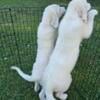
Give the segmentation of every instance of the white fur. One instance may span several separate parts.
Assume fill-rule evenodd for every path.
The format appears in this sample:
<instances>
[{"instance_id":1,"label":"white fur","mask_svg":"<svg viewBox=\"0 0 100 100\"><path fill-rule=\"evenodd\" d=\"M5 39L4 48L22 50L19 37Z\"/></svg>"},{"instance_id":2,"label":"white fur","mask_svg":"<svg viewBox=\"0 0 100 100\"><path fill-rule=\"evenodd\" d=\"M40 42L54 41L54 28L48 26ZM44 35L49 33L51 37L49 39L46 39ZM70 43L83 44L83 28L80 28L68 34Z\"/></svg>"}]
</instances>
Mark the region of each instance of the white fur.
<instances>
[{"instance_id":1,"label":"white fur","mask_svg":"<svg viewBox=\"0 0 100 100\"><path fill-rule=\"evenodd\" d=\"M55 48L50 58L50 60L45 70L44 75L42 81L43 89L41 94L40 92L40 98L41 100L45 100L44 94L46 94L46 100L57 100L53 97L53 93L55 92L57 97L61 98L61 100L66 100L67 96L68 95L63 92L67 91L72 81L71 73L77 61L79 55L80 49L80 44L83 39L88 38L90 37L93 29L94 18L97 13L97 11L96 10L92 10L88 12L88 11L90 8L85 10L85 13L83 13L80 17L80 12L79 10L83 11L84 10L83 8L89 5L88 3L84 3L84 5L80 6L78 10L74 8L77 8L78 6L76 5L81 5L81 3L83 3L82 1L86 1L84 0L72 0L69 4L65 15L60 24L58 34L59 32L59 34ZM81 17L85 14L87 15L87 22L82 20L85 18L83 17Z\"/></svg>"},{"instance_id":2,"label":"white fur","mask_svg":"<svg viewBox=\"0 0 100 100\"><path fill-rule=\"evenodd\" d=\"M41 80L41 78L43 74L44 70L48 63L49 59L50 56L54 48L57 36L57 32L58 34L57 29L59 24L59 20L62 15L64 14L65 10L65 8L64 7L60 7L59 5L54 4L49 6L45 9L45 10L43 14L43 17L41 22L38 28L38 37L37 35L38 41L37 39L38 46L36 60L33 66L32 75L28 75L22 72L19 68L14 66L10 68L17 71L20 76L26 80L31 82L35 81L36 82L35 87L35 91L38 91L40 82Z\"/></svg>"},{"instance_id":3,"label":"white fur","mask_svg":"<svg viewBox=\"0 0 100 100\"><path fill-rule=\"evenodd\" d=\"M90 3L87 2L87 0L72 0L72 2L70 2L69 6L72 6L69 8L69 12L73 12L71 11L74 10L78 12L78 17L79 15L86 24L87 20L87 9L88 11L91 7ZM72 16L73 16L73 15L72 14Z\"/></svg>"}]
</instances>

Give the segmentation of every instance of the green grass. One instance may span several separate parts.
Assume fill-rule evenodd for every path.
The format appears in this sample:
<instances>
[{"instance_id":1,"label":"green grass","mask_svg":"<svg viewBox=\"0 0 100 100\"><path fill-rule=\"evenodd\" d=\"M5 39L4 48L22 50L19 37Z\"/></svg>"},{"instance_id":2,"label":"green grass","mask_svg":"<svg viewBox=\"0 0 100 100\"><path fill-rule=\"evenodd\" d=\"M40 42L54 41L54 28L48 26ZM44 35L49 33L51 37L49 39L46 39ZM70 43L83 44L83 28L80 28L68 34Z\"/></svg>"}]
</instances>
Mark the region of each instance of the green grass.
<instances>
[{"instance_id":1,"label":"green grass","mask_svg":"<svg viewBox=\"0 0 100 100\"><path fill-rule=\"evenodd\" d=\"M36 6L37 7L50 4L53 3L59 3L60 1L60 4L65 4L63 3L70 1L68 0L35 0L37 1L31 0L0 0L0 7L32 7Z\"/></svg>"},{"instance_id":2,"label":"green grass","mask_svg":"<svg viewBox=\"0 0 100 100\"><path fill-rule=\"evenodd\" d=\"M10 70L10 66L13 65L19 66L23 71L30 74L32 69L33 62L35 61L36 51L36 41L37 27L40 21L41 17L42 14L41 9L39 6L47 5L51 3L56 3L59 1L61 1L61 4L64 4L65 0L45 0L42 3L42 0L36 0L38 1L30 0L5 0L0 0L0 7L4 8L7 7L12 7L11 9L1 9L0 12L0 100L39 100L38 96L37 95L34 91L34 84L28 82L24 80L15 72ZM99 100L100 96L100 32L100 13L96 18L95 25L93 26L95 26L92 37L88 40L83 41L83 43L81 47L81 53L79 59L75 68L72 73L73 77L73 82L68 92L69 95L68 100ZM93 1L91 0L92 5L100 11L100 2L99 0L95 0ZM27 7L34 7L34 6L38 8L26 8ZM14 7L18 7L16 8L12 8ZM20 8L23 7L25 7L24 8Z\"/></svg>"},{"instance_id":3,"label":"green grass","mask_svg":"<svg viewBox=\"0 0 100 100\"><path fill-rule=\"evenodd\" d=\"M0 7L4 7L2 8L7 7L32 7L36 6L37 7L50 4L53 3L67 4L70 0L35 0L37 1L31 0L0 0ZM93 5L98 5L99 6L100 1L98 0L89 0L92 4Z\"/></svg>"}]
</instances>

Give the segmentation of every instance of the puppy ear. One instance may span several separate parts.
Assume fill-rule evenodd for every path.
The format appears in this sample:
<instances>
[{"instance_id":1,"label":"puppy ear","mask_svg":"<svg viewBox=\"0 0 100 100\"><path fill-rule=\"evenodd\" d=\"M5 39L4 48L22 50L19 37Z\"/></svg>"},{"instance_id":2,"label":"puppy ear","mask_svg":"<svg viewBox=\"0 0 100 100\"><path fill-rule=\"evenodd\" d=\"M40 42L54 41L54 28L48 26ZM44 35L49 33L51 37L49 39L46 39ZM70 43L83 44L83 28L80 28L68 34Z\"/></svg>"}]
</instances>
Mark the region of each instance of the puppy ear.
<instances>
[{"instance_id":1,"label":"puppy ear","mask_svg":"<svg viewBox=\"0 0 100 100\"><path fill-rule=\"evenodd\" d=\"M65 13L66 10L65 7L60 7L59 13L59 17L62 17Z\"/></svg>"},{"instance_id":2,"label":"puppy ear","mask_svg":"<svg viewBox=\"0 0 100 100\"><path fill-rule=\"evenodd\" d=\"M87 18L88 12L85 7L82 7L82 5L78 11L80 12L78 12L80 17L81 17L84 22L87 23Z\"/></svg>"},{"instance_id":3,"label":"puppy ear","mask_svg":"<svg viewBox=\"0 0 100 100\"><path fill-rule=\"evenodd\" d=\"M91 8L91 4L89 3L87 3L87 0L86 1L86 5L84 6L85 5L81 6L82 17L83 21L87 23L88 19L88 12Z\"/></svg>"},{"instance_id":4,"label":"puppy ear","mask_svg":"<svg viewBox=\"0 0 100 100\"><path fill-rule=\"evenodd\" d=\"M42 21L42 22L48 25L50 25L54 27L55 28L57 28L59 24L59 16L58 16L56 11L53 11L56 9L50 8L47 9L46 8L43 14Z\"/></svg>"},{"instance_id":5,"label":"puppy ear","mask_svg":"<svg viewBox=\"0 0 100 100\"><path fill-rule=\"evenodd\" d=\"M88 13L83 7L82 12L82 18L85 23L87 23L87 13Z\"/></svg>"},{"instance_id":6,"label":"puppy ear","mask_svg":"<svg viewBox=\"0 0 100 100\"><path fill-rule=\"evenodd\" d=\"M51 25L55 28L57 28L59 24L59 20L58 16L56 17L57 16L52 16L54 17L52 21L51 20Z\"/></svg>"},{"instance_id":7,"label":"puppy ear","mask_svg":"<svg viewBox=\"0 0 100 100\"><path fill-rule=\"evenodd\" d=\"M59 24L59 20L58 16L54 13L53 14L49 12L48 15L46 12L43 16L42 22L47 23L45 24L50 25L54 27L55 28L57 28Z\"/></svg>"}]
</instances>

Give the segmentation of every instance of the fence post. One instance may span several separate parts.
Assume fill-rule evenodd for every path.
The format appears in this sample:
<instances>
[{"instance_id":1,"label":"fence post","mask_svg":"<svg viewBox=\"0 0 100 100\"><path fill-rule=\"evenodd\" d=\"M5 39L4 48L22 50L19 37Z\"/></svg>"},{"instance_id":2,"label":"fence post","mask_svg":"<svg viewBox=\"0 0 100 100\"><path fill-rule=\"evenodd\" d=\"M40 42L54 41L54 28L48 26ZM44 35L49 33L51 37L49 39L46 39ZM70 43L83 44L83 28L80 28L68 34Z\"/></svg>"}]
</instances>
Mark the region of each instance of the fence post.
<instances>
[{"instance_id":1,"label":"fence post","mask_svg":"<svg viewBox=\"0 0 100 100\"><path fill-rule=\"evenodd\" d=\"M9 7L9 12L11 20L12 29L15 41L15 43L17 50L18 62L20 64L21 64L21 60L19 54L20 56L19 52L19 48L17 40L16 33L14 25L13 17L12 13L12 9L10 8Z\"/></svg>"}]
</instances>

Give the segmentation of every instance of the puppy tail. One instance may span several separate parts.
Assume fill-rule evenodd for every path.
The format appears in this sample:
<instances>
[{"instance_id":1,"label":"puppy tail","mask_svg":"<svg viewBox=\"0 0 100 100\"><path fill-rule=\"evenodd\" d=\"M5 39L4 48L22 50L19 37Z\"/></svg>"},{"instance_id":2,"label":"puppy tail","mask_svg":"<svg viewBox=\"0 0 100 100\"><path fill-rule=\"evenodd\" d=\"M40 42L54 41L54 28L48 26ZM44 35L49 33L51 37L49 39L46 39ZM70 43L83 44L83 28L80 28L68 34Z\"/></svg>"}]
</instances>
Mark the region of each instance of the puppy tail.
<instances>
[{"instance_id":1,"label":"puppy tail","mask_svg":"<svg viewBox=\"0 0 100 100\"><path fill-rule=\"evenodd\" d=\"M33 75L28 75L21 71L21 69L15 66L12 66L11 69L17 71L20 76L24 79L30 82L33 82L34 80L32 76Z\"/></svg>"}]
</instances>

